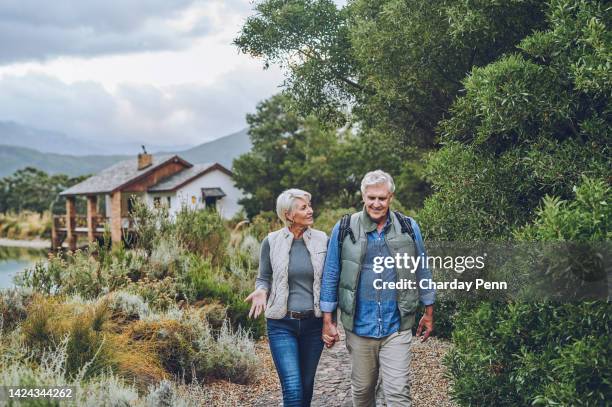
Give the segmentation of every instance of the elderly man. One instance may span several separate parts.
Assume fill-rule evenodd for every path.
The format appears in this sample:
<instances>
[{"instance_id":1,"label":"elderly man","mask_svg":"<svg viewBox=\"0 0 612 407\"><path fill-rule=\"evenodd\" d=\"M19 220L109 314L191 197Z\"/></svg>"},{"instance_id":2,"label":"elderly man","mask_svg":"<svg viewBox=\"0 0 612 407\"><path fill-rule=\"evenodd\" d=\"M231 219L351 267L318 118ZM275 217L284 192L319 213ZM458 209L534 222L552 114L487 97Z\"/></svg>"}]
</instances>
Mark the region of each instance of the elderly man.
<instances>
[{"instance_id":1,"label":"elderly man","mask_svg":"<svg viewBox=\"0 0 612 407\"><path fill-rule=\"evenodd\" d=\"M341 320L346 332L346 345L350 354L352 366L351 381L353 404L357 407L370 407L375 405L375 390L380 369L386 402L389 407L410 406L409 379L410 345L418 300L425 304L425 313L419 323L416 333L419 337L425 328L421 341L427 340L433 328L433 305L436 291L419 288L418 283L424 279L432 279L424 261L397 262L406 258L427 258L420 231L415 221L397 212L390 211L395 185L390 175L377 169L365 175L360 186L365 209L338 222L333 229L323 273L320 301L320 307L323 312L323 339L329 347L340 338L331 314L340 306ZM390 289L388 283L408 282L405 288ZM404 267L412 263L416 268Z\"/></svg>"}]
</instances>

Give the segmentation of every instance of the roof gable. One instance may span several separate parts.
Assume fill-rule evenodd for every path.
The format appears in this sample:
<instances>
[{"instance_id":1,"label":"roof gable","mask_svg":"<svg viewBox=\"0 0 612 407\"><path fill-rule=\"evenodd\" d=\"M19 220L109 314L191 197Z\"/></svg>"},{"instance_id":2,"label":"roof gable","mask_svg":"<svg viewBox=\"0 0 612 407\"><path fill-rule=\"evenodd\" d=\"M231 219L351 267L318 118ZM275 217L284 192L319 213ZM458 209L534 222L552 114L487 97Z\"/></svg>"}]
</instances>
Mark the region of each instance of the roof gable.
<instances>
[{"instance_id":1,"label":"roof gable","mask_svg":"<svg viewBox=\"0 0 612 407\"><path fill-rule=\"evenodd\" d=\"M205 164L196 164L191 167L166 178L148 189L149 192L162 192L173 191L187 184L203 175L216 170L220 171L231 177L233 175L232 172L220 164L216 163L207 163Z\"/></svg>"},{"instance_id":2,"label":"roof gable","mask_svg":"<svg viewBox=\"0 0 612 407\"><path fill-rule=\"evenodd\" d=\"M137 169L137 162L135 158L119 162L95 175L61 192L60 196L93 194L110 193L123 188L145 177L160 168L170 163L177 162L182 164L188 168L193 167L193 165L176 155L153 155L151 165L141 170Z\"/></svg>"}]
</instances>

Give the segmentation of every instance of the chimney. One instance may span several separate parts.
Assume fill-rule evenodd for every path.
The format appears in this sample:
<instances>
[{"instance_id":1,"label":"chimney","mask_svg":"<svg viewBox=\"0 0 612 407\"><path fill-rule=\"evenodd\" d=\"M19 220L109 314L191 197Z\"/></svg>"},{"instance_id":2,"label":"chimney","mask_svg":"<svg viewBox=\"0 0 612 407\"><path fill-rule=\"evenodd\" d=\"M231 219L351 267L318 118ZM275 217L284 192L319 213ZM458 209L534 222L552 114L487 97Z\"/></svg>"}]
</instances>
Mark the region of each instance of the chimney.
<instances>
[{"instance_id":1,"label":"chimney","mask_svg":"<svg viewBox=\"0 0 612 407\"><path fill-rule=\"evenodd\" d=\"M152 164L152 155L147 153L144 145L142 145L143 153L139 153L138 156L138 170L141 170L148 167Z\"/></svg>"}]
</instances>

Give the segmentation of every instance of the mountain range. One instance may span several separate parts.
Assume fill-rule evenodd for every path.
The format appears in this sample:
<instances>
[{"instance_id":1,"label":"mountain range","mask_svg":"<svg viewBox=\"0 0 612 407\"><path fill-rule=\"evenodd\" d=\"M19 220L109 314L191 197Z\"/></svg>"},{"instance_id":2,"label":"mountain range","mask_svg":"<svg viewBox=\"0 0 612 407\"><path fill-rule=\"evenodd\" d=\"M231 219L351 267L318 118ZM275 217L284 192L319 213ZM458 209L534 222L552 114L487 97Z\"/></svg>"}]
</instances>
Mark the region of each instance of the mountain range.
<instances>
[{"instance_id":1,"label":"mountain range","mask_svg":"<svg viewBox=\"0 0 612 407\"><path fill-rule=\"evenodd\" d=\"M90 144L80 143L61 134L48 132L43 130L29 129L29 131L20 133L23 138L18 139L19 143L15 142L15 136L11 136L10 128L11 122L0 122L0 177L4 177L13 173L19 169L31 166L42 170L50 174L62 173L74 176L95 173L119 161L135 157L141 150L134 147L134 153L127 155L104 155L104 150L98 154L80 155L79 152L93 150ZM240 131L188 149L176 151L166 151L162 153L174 153L194 164L198 163L217 162L231 169L233 159L251 150L251 144L246 128ZM26 139L29 146L35 146L36 149L22 146ZM147 146L147 151L154 151L151 147Z\"/></svg>"}]
</instances>

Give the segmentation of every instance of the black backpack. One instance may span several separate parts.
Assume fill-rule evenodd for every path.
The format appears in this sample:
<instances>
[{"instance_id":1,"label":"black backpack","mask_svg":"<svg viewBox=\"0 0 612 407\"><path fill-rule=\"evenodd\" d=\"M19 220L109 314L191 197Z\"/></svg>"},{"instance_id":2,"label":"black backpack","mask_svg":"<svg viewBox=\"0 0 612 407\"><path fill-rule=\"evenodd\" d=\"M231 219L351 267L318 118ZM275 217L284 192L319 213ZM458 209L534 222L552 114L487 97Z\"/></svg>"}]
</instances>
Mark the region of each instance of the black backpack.
<instances>
[{"instance_id":1,"label":"black backpack","mask_svg":"<svg viewBox=\"0 0 612 407\"><path fill-rule=\"evenodd\" d=\"M350 226L350 222L351 214L346 214L341 217L339 228L338 244L339 262L339 270L341 271L342 262L341 259L341 255L343 242L347 235L351 238L352 243L356 243L356 239L352 230ZM405 216L398 211L393 211L401 226L401 234L408 233L414 242L416 241L415 233L411 225L409 217Z\"/></svg>"}]
</instances>

